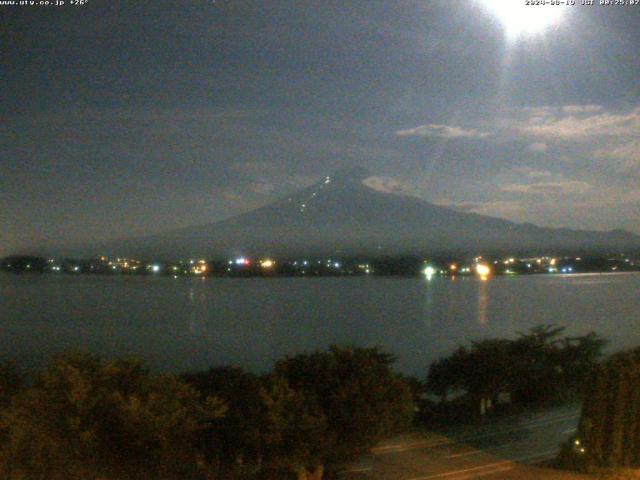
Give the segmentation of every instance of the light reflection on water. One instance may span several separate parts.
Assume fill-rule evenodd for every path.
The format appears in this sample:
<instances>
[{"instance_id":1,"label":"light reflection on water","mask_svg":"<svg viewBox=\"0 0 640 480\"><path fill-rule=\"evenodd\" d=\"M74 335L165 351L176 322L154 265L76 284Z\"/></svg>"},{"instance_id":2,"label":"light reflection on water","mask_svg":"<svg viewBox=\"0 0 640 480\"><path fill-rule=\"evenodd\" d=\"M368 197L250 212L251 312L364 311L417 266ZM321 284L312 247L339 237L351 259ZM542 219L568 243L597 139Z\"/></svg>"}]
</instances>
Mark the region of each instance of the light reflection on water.
<instances>
[{"instance_id":1,"label":"light reflection on water","mask_svg":"<svg viewBox=\"0 0 640 480\"><path fill-rule=\"evenodd\" d=\"M487 324L488 320L487 314L489 302L489 296L488 292L489 286L489 281L486 277L477 282L478 288L478 298L477 313L478 323L483 326Z\"/></svg>"},{"instance_id":2,"label":"light reflection on water","mask_svg":"<svg viewBox=\"0 0 640 480\"><path fill-rule=\"evenodd\" d=\"M66 349L83 349L106 355L138 355L155 368L179 371L232 363L263 372L281 355L321 348L334 344L365 346L379 345L397 355L399 368L408 373L423 375L430 362L473 339L510 336L539 324L568 325L570 335L595 330L611 340L611 349L640 344L640 295L640 275L629 275L494 277L483 283L475 278L434 278L429 282L423 278L215 279L143 277L1 276L0 281L0 356L40 365L49 355Z\"/></svg>"}]
</instances>

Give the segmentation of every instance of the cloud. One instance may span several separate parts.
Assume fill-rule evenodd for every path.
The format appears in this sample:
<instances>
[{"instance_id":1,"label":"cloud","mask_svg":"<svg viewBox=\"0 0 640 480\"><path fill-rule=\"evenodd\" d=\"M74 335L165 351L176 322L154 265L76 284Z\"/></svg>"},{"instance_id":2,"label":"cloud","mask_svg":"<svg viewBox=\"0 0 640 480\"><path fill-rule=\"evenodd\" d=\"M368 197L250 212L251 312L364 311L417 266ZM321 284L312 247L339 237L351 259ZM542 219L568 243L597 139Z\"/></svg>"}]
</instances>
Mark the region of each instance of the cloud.
<instances>
[{"instance_id":1,"label":"cloud","mask_svg":"<svg viewBox=\"0 0 640 480\"><path fill-rule=\"evenodd\" d=\"M609 111L599 105L586 104L578 105L527 107L511 111L511 113L497 120L491 129L478 126L461 127L453 125L431 124L420 125L412 128L395 131L396 137L427 137L449 139L466 139L494 137L500 139L524 139L529 141L527 151L533 153L547 153L553 143L565 143L606 142L616 148L640 135L640 106L626 111Z\"/></svg>"},{"instance_id":2,"label":"cloud","mask_svg":"<svg viewBox=\"0 0 640 480\"><path fill-rule=\"evenodd\" d=\"M395 132L396 136L401 137L433 137L449 139L470 138L485 138L490 135L486 132L481 131L474 129L466 129L455 126L431 124L427 124L404 130L399 130Z\"/></svg>"},{"instance_id":3,"label":"cloud","mask_svg":"<svg viewBox=\"0 0 640 480\"><path fill-rule=\"evenodd\" d=\"M531 178L550 178L555 176L555 174L547 170L541 170L535 169L528 167L517 167L511 170L512 174L518 176L523 176Z\"/></svg>"},{"instance_id":4,"label":"cloud","mask_svg":"<svg viewBox=\"0 0 640 480\"><path fill-rule=\"evenodd\" d=\"M269 194L275 191L275 187L272 182L265 180L259 180L254 182L249 185L249 189L253 192L259 194Z\"/></svg>"},{"instance_id":5,"label":"cloud","mask_svg":"<svg viewBox=\"0 0 640 480\"><path fill-rule=\"evenodd\" d=\"M604 107L597 105L568 105L561 108L564 113L575 115L574 114L594 113L602 111Z\"/></svg>"},{"instance_id":6,"label":"cloud","mask_svg":"<svg viewBox=\"0 0 640 480\"><path fill-rule=\"evenodd\" d=\"M542 106L540 107L524 107L520 110L528 116L538 118L555 115L558 110L558 107L548 106Z\"/></svg>"},{"instance_id":7,"label":"cloud","mask_svg":"<svg viewBox=\"0 0 640 480\"><path fill-rule=\"evenodd\" d=\"M533 143L528 146L527 149L529 152L538 153L544 153L548 151L548 146L546 143L542 143L536 142L538 143Z\"/></svg>"},{"instance_id":8,"label":"cloud","mask_svg":"<svg viewBox=\"0 0 640 480\"><path fill-rule=\"evenodd\" d=\"M512 184L508 184L500 186L500 191L510 193L538 194L539 195L550 195L583 194L590 190L591 185L585 182L576 180L559 180L559 181Z\"/></svg>"},{"instance_id":9,"label":"cloud","mask_svg":"<svg viewBox=\"0 0 640 480\"><path fill-rule=\"evenodd\" d=\"M376 176L372 176L365 179L362 183L366 186L372 189L380 192L387 193L410 195L413 190L409 185L395 179L388 177Z\"/></svg>"},{"instance_id":10,"label":"cloud","mask_svg":"<svg viewBox=\"0 0 640 480\"><path fill-rule=\"evenodd\" d=\"M607 148L602 148L595 151L594 156L601 158L607 158L617 160L621 160L620 170L627 172L640 169L640 140L633 140L620 145L612 145Z\"/></svg>"},{"instance_id":11,"label":"cloud","mask_svg":"<svg viewBox=\"0 0 640 480\"><path fill-rule=\"evenodd\" d=\"M502 218L519 218L523 215L524 211L523 205L517 201L507 201L503 200L487 201L478 201L454 202L444 200L436 202L440 205L448 207L459 211L484 215Z\"/></svg>"},{"instance_id":12,"label":"cloud","mask_svg":"<svg viewBox=\"0 0 640 480\"><path fill-rule=\"evenodd\" d=\"M604 110L603 106L591 104L586 104L582 105L547 106L527 107L519 108L519 112L530 118L534 118L538 119L548 117L553 117L564 114L569 115L576 115L595 114Z\"/></svg>"},{"instance_id":13,"label":"cloud","mask_svg":"<svg viewBox=\"0 0 640 480\"><path fill-rule=\"evenodd\" d=\"M221 194L224 199L235 202L240 201L244 198L239 194L232 191L226 190L221 193Z\"/></svg>"},{"instance_id":14,"label":"cloud","mask_svg":"<svg viewBox=\"0 0 640 480\"><path fill-rule=\"evenodd\" d=\"M568 178L564 175L560 173L556 173L546 170L540 170L527 167L515 167L502 172L494 178L497 185L497 190L501 192L515 194L557 195L580 195L586 193L591 189L591 185L584 181L572 178Z\"/></svg>"},{"instance_id":15,"label":"cloud","mask_svg":"<svg viewBox=\"0 0 640 480\"><path fill-rule=\"evenodd\" d=\"M574 113L568 115L564 108L555 113L546 112L545 116L535 115L529 115L524 111L526 115L524 119L516 123L513 128L516 133L530 137L554 141L562 140L569 141L581 141L605 137L618 137L631 136L640 134L640 108L637 108L626 114L603 112L596 113L588 108L583 107L583 111L577 112L579 106L570 106L570 110Z\"/></svg>"},{"instance_id":16,"label":"cloud","mask_svg":"<svg viewBox=\"0 0 640 480\"><path fill-rule=\"evenodd\" d=\"M593 189L590 195L584 197L575 203L576 208L582 208L588 210L607 208L612 208L616 209L620 207L629 206L633 206L635 211L638 212L637 206L640 205L640 188L623 189L606 185L601 185ZM635 225L640 219L636 212ZM611 228L618 228L617 225Z\"/></svg>"},{"instance_id":17,"label":"cloud","mask_svg":"<svg viewBox=\"0 0 640 480\"><path fill-rule=\"evenodd\" d=\"M620 111L607 110L598 105L569 105L558 107L521 108L498 120L493 135L506 141L528 141L526 152L540 154L547 153L552 148L560 154L559 159L566 163L573 163L585 165L615 174L640 175L640 106L634 106L630 110Z\"/></svg>"}]
</instances>

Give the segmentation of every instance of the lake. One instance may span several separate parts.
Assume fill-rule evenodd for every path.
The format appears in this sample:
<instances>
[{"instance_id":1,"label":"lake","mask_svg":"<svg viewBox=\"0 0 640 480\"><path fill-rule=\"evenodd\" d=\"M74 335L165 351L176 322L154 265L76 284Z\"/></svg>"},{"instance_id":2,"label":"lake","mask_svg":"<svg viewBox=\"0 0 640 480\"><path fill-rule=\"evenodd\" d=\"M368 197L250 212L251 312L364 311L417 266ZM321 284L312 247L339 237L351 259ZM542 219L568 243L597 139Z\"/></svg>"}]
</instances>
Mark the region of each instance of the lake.
<instances>
[{"instance_id":1,"label":"lake","mask_svg":"<svg viewBox=\"0 0 640 480\"><path fill-rule=\"evenodd\" d=\"M405 373L423 376L431 362L469 340L491 337L511 337L538 324L566 325L570 334L584 334L592 329L610 340L609 351L640 344L640 274L540 275L492 278L484 282L478 279L361 277L215 279L155 277L36 275L0 274L0 356L31 366L41 365L51 354L69 349L85 350L104 355L136 355L153 368L178 372L225 364L239 365L258 372L267 370L281 356L334 345L381 346L398 357L397 367Z\"/></svg>"}]
</instances>

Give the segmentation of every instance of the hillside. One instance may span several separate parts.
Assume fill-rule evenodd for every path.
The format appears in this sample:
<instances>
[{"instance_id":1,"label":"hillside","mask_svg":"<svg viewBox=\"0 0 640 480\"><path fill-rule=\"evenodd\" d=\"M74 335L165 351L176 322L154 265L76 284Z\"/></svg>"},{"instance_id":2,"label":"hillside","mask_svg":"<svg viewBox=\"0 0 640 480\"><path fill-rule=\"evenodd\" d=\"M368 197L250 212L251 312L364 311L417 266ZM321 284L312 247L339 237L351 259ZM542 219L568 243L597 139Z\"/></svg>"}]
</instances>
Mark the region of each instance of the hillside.
<instances>
[{"instance_id":1,"label":"hillside","mask_svg":"<svg viewBox=\"0 0 640 480\"><path fill-rule=\"evenodd\" d=\"M311 186L258 209L222 221L172 231L159 235L113 242L87 247L93 253L162 256L166 257L250 254L271 255L296 254L318 255L325 254L366 254L433 253L453 251L475 252L506 251L516 252L553 251L613 250L640 247L640 236L619 230L606 232L545 228L529 224L520 224L493 217L461 212L414 197L377 191L363 184L369 173L360 169L352 169L327 176Z\"/></svg>"}]
</instances>

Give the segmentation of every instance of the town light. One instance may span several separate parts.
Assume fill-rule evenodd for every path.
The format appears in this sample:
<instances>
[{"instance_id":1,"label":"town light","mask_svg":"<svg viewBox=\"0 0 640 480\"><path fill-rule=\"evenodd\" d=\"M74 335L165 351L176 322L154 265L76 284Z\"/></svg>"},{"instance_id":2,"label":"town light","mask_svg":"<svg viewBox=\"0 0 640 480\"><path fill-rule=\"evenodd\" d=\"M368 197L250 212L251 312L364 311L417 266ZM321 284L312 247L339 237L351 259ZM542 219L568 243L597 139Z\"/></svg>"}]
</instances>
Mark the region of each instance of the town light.
<instances>
[{"instance_id":1,"label":"town light","mask_svg":"<svg viewBox=\"0 0 640 480\"><path fill-rule=\"evenodd\" d=\"M430 280L436 272L436 270L435 268L431 266L427 266L424 270L424 273L428 280Z\"/></svg>"},{"instance_id":2,"label":"town light","mask_svg":"<svg viewBox=\"0 0 640 480\"><path fill-rule=\"evenodd\" d=\"M193 272L196 274L205 274L208 268L207 264L204 261L200 261L197 266L193 268Z\"/></svg>"},{"instance_id":3,"label":"town light","mask_svg":"<svg viewBox=\"0 0 640 480\"><path fill-rule=\"evenodd\" d=\"M476 271L478 275L482 277L486 277L490 275L491 271L490 267L488 265L484 264L477 264L476 267Z\"/></svg>"}]
</instances>

